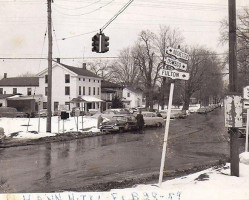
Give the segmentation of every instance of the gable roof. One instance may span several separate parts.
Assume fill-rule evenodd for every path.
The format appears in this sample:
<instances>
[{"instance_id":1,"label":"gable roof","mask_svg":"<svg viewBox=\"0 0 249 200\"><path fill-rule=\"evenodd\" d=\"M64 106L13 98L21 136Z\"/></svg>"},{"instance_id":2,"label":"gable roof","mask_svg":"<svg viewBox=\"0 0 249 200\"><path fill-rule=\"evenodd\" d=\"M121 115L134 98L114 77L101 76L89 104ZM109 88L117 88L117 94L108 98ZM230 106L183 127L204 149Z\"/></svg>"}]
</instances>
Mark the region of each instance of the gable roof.
<instances>
[{"instance_id":1,"label":"gable roof","mask_svg":"<svg viewBox=\"0 0 249 200\"><path fill-rule=\"evenodd\" d=\"M90 77L101 78L98 76L94 73L86 69L82 68L75 67L67 65L60 63L58 64L61 65L71 71L77 74L77 75Z\"/></svg>"},{"instance_id":2,"label":"gable roof","mask_svg":"<svg viewBox=\"0 0 249 200\"><path fill-rule=\"evenodd\" d=\"M103 80L101 83L101 88L122 88L124 87L118 84Z\"/></svg>"},{"instance_id":3,"label":"gable roof","mask_svg":"<svg viewBox=\"0 0 249 200\"><path fill-rule=\"evenodd\" d=\"M140 89L135 89L131 87L126 87L126 89L134 93L142 93L142 90Z\"/></svg>"},{"instance_id":4,"label":"gable roof","mask_svg":"<svg viewBox=\"0 0 249 200\"><path fill-rule=\"evenodd\" d=\"M4 78L0 80L0 86L15 86L19 87L26 86L39 86L39 78L37 77L13 77L9 78Z\"/></svg>"}]
</instances>

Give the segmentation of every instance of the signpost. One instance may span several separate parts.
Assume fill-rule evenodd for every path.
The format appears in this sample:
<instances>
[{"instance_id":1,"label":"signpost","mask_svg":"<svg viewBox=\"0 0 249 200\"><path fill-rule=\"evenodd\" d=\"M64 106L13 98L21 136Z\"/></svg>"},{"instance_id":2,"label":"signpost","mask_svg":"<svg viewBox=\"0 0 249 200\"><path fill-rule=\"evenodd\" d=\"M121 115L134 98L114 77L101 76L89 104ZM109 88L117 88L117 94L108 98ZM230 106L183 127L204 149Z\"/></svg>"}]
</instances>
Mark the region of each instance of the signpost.
<instances>
[{"instance_id":1,"label":"signpost","mask_svg":"<svg viewBox=\"0 0 249 200\"><path fill-rule=\"evenodd\" d=\"M243 105L244 109L247 109L247 114L246 129L246 139L245 148L245 152L248 152L248 143L249 127L249 86L247 86L243 88L243 99L244 97Z\"/></svg>"},{"instance_id":2,"label":"signpost","mask_svg":"<svg viewBox=\"0 0 249 200\"><path fill-rule=\"evenodd\" d=\"M174 87L174 82L172 82L170 88L170 93L169 97L168 106L167 116L165 130L164 140L162 153L160 170L159 181L159 187L161 187L163 176L163 172L165 163L165 159L167 147L168 134L169 128L170 117L172 104ZM175 70L163 69L159 70L159 75L163 77L167 77L173 79L188 80L190 76L189 77L189 73ZM178 59L173 59L167 56L166 61L166 65L167 65L176 69L187 71L187 64L184 63L177 60ZM187 60L189 59L189 55L187 53L183 52L179 49L175 49L171 47L169 47L166 52L170 55L183 60Z\"/></svg>"}]
</instances>

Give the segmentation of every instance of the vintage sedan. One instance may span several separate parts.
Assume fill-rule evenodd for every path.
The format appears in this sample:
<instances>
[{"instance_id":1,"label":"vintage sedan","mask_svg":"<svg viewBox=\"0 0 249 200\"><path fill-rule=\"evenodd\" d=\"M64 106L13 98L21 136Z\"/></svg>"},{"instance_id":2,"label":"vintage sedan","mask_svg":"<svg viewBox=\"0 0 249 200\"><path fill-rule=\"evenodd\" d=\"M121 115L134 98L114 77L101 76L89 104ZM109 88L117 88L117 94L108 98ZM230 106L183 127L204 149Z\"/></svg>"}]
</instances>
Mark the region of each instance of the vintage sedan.
<instances>
[{"instance_id":1,"label":"vintage sedan","mask_svg":"<svg viewBox=\"0 0 249 200\"><path fill-rule=\"evenodd\" d=\"M132 115L113 115L110 119L105 121L100 124L100 131L103 132L121 132L135 130L137 129L137 123L136 118Z\"/></svg>"},{"instance_id":2,"label":"vintage sedan","mask_svg":"<svg viewBox=\"0 0 249 200\"><path fill-rule=\"evenodd\" d=\"M156 113L152 112L142 112L144 118L145 126L153 126L162 127L164 124L165 123L163 117L158 117Z\"/></svg>"},{"instance_id":3,"label":"vintage sedan","mask_svg":"<svg viewBox=\"0 0 249 200\"><path fill-rule=\"evenodd\" d=\"M27 114L26 113L17 111L17 109L12 107L0 107L0 117L16 118L17 117L27 117Z\"/></svg>"}]
</instances>

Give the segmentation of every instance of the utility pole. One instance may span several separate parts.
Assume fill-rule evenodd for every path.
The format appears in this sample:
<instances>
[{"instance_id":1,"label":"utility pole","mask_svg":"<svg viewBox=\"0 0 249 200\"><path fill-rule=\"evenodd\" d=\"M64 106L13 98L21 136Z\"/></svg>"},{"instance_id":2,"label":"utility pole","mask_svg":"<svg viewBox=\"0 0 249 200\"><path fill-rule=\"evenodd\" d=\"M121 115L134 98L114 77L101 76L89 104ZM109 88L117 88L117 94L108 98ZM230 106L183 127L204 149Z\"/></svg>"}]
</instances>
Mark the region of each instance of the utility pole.
<instances>
[{"instance_id":1,"label":"utility pole","mask_svg":"<svg viewBox=\"0 0 249 200\"><path fill-rule=\"evenodd\" d=\"M229 6L229 92L234 93L238 92L237 69L237 60L236 56L237 52L236 37L236 0L228 0ZM231 175L234 176L239 176L239 164L238 133L238 128L230 128L229 132L230 134L230 153L231 171Z\"/></svg>"},{"instance_id":2,"label":"utility pole","mask_svg":"<svg viewBox=\"0 0 249 200\"><path fill-rule=\"evenodd\" d=\"M52 113L51 109L52 101L52 17L51 12L52 14L51 5L51 4L53 0L47 0L48 8L47 7L48 17L48 86L47 103L47 132L51 132L51 119Z\"/></svg>"}]
</instances>

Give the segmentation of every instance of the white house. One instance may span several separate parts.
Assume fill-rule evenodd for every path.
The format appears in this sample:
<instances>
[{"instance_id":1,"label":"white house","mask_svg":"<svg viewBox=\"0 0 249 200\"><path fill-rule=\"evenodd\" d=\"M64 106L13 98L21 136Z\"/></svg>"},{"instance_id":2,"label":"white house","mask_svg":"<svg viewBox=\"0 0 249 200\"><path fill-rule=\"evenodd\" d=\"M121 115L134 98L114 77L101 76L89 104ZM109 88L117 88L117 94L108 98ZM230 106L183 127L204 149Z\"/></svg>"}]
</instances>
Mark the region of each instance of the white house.
<instances>
[{"instance_id":1,"label":"white house","mask_svg":"<svg viewBox=\"0 0 249 200\"><path fill-rule=\"evenodd\" d=\"M133 108L142 106L142 91L138 90L136 90L130 87L127 87L123 89L123 101L125 105L125 107L129 108Z\"/></svg>"},{"instance_id":2,"label":"white house","mask_svg":"<svg viewBox=\"0 0 249 200\"><path fill-rule=\"evenodd\" d=\"M52 112L57 111L59 105L68 105L70 110L73 107L82 107L86 110L93 108L96 109L100 109L102 100L101 99L101 81L102 79L93 73L86 69L86 63L83 64L82 68L73 67L60 63L58 58L57 62L52 67ZM22 94L21 98L25 98L22 96L31 96L35 98L37 103L37 110L43 109L47 109L48 78L48 69L46 69L41 72L37 74L37 77L17 77L7 78L7 74L5 74L3 79L0 80L0 95L9 94ZM75 99L79 99L80 96L81 101L74 101Z\"/></svg>"},{"instance_id":3,"label":"white house","mask_svg":"<svg viewBox=\"0 0 249 200\"><path fill-rule=\"evenodd\" d=\"M52 68L52 111L56 111L59 105L68 105L70 110L73 107L79 107L81 106L79 101L73 101L79 97L85 102L81 104L85 110L92 109L90 108L96 109L100 109L101 103L102 102L101 97L101 81L102 79L95 74L86 69L85 62L82 67L83 68L74 67L59 63L59 59L57 64L56 62ZM47 107L48 78L48 70L46 69L38 74L39 78L39 87L37 92L42 95L41 103L40 108L46 109Z\"/></svg>"}]
</instances>

